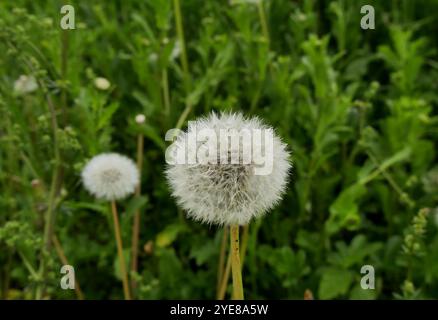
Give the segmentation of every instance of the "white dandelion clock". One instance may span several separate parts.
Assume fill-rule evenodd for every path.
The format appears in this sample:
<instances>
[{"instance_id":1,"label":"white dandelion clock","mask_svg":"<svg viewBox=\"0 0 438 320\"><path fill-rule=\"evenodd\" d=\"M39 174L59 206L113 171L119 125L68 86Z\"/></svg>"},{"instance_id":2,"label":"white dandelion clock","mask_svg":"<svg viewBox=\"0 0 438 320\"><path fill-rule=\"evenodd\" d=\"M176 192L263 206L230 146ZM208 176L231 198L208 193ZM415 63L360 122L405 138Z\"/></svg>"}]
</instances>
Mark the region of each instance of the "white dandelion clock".
<instances>
[{"instance_id":1,"label":"white dandelion clock","mask_svg":"<svg viewBox=\"0 0 438 320\"><path fill-rule=\"evenodd\" d=\"M82 178L85 188L93 195L100 199L110 200L116 200L124 198L134 192L139 182L139 172L134 162L130 159L122 155L115 153L104 153L106 154L101 154L91 159L82 171Z\"/></svg>"},{"instance_id":2,"label":"white dandelion clock","mask_svg":"<svg viewBox=\"0 0 438 320\"><path fill-rule=\"evenodd\" d=\"M186 210L189 217L204 223L230 226L230 263L227 267L231 266L233 282L233 298L240 300L244 299L241 269L239 237L239 226L247 226L250 221L263 215L279 203L285 191L291 166L289 159L290 155L286 146L270 127L266 125L258 118L246 118L241 114L224 113L219 115L213 113L207 117L202 118L189 124L187 131L179 134L166 155L169 165L166 171L167 178L178 204ZM223 298L228 280L225 272L223 277L218 276L218 299Z\"/></svg>"},{"instance_id":3,"label":"white dandelion clock","mask_svg":"<svg viewBox=\"0 0 438 320\"><path fill-rule=\"evenodd\" d=\"M131 295L129 285L125 259L123 252L123 245L121 236L120 225L117 211L116 200L124 198L134 192L139 183L139 172L134 162L125 156L115 153L104 153L92 158L85 167L82 172L82 179L85 187L91 194L100 199L104 199L110 201L114 224L114 230L117 247L117 251L122 277L124 295L126 300L131 300Z\"/></svg>"},{"instance_id":4,"label":"white dandelion clock","mask_svg":"<svg viewBox=\"0 0 438 320\"><path fill-rule=\"evenodd\" d=\"M281 199L285 191L291 166L289 160L290 155L284 143L274 134L273 129L262 123L259 118L246 118L241 114L225 114L217 115L213 113L190 124L187 132L180 134L173 145L174 153L187 155L185 163L168 165L166 174L174 196L179 204L186 210L188 215L196 220L209 224L230 225L246 225L253 219L261 216L274 207ZM216 134L216 138L203 139L198 137L207 130L211 130ZM216 154L208 154L208 161L199 161L204 150L213 150ZM194 150L198 153L195 163L189 163L190 157ZM228 146L222 143L221 135L228 138ZM232 144L233 138L237 143Z\"/></svg>"},{"instance_id":5,"label":"white dandelion clock","mask_svg":"<svg viewBox=\"0 0 438 320\"><path fill-rule=\"evenodd\" d=\"M18 95L24 95L35 91L38 89L38 85L37 81L34 76L20 75L18 79L14 82L14 92Z\"/></svg>"}]
</instances>

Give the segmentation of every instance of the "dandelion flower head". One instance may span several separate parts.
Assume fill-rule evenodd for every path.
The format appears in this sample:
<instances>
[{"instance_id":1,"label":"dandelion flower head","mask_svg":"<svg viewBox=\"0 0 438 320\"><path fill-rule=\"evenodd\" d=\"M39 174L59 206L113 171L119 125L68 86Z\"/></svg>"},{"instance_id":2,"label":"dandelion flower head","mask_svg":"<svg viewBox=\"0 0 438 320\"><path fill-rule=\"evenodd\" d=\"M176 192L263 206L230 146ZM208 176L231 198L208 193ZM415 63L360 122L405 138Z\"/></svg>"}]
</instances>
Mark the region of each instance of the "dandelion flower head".
<instances>
[{"instance_id":1,"label":"dandelion flower head","mask_svg":"<svg viewBox=\"0 0 438 320\"><path fill-rule=\"evenodd\" d=\"M125 156L115 153L104 153L94 157L87 163L82 172L82 178L85 188L93 195L100 199L104 199L110 201L124 198L133 193L139 182L139 172L134 162Z\"/></svg>"},{"instance_id":2,"label":"dandelion flower head","mask_svg":"<svg viewBox=\"0 0 438 320\"><path fill-rule=\"evenodd\" d=\"M252 219L263 215L277 204L281 199L285 191L291 166L289 159L290 154L285 143L274 133L272 128L266 125L258 117L246 118L241 113L223 113L219 115L213 113L190 123L186 132L180 133L173 144L174 153L185 149L190 143L192 130L199 132L205 129L212 129L219 137L221 130L227 132L231 135L239 135L239 140L244 129L252 132L256 129L272 132L271 144L272 148L256 148L267 146L264 141L251 140L251 149L245 148L248 141L241 140L227 149L228 157L237 155L238 162L232 163L225 163L221 162L169 164L166 171L166 175L173 194L180 206L185 209L189 217L208 224L229 225L235 224L242 225L249 223ZM250 149L253 153L259 149L265 153L265 159L272 158L272 166L269 174L256 174L254 169L258 166L253 160L246 162L242 161ZM211 144L217 145L217 140L196 141L197 150L204 148L210 150ZM219 147L212 158L219 159L223 152Z\"/></svg>"}]
</instances>

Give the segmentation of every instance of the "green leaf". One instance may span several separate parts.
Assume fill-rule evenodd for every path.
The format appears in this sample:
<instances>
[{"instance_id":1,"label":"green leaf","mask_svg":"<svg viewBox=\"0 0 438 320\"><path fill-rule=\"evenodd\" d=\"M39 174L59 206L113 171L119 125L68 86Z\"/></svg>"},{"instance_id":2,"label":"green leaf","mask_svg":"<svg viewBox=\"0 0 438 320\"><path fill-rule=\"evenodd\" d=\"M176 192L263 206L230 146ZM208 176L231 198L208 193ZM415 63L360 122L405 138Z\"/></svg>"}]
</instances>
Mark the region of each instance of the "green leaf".
<instances>
[{"instance_id":1,"label":"green leaf","mask_svg":"<svg viewBox=\"0 0 438 320\"><path fill-rule=\"evenodd\" d=\"M120 262L119 255L117 254L113 263L114 269L114 273L117 279L122 280L122 276L120 266ZM130 249L125 249L124 248L123 253L125 264L125 268L127 268L127 272L129 270L130 262Z\"/></svg>"},{"instance_id":2,"label":"green leaf","mask_svg":"<svg viewBox=\"0 0 438 320\"><path fill-rule=\"evenodd\" d=\"M206 241L202 246L193 248L190 253L190 258L195 258L196 262L197 265L200 266L206 263L215 253L216 247L213 241Z\"/></svg>"},{"instance_id":3,"label":"green leaf","mask_svg":"<svg viewBox=\"0 0 438 320\"><path fill-rule=\"evenodd\" d=\"M353 280L353 276L350 271L342 269L335 268L331 268L326 270L323 274L319 287L319 299L332 299L340 296L346 294Z\"/></svg>"},{"instance_id":4,"label":"green leaf","mask_svg":"<svg viewBox=\"0 0 438 320\"><path fill-rule=\"evenodd\" d=\"M290 287L296 285L299 279L310 272L310 268L307 266L305 252L301 250L295 252L289 247L285 246L278 248L273 248L263 244L259 249L259 256L262 261L264 261L276 271L274 272L281 277L283 286L286 287Z\"/></svg>"},{"instance_id":5,"label":"green leaf","mask_svg":"<svg viewBox=\"0 0 438 320\"><path fill-rule=\"evenodd\" d=\"M330 207L330 215L325 225L326 231L330 234L334 234L344 228L351 230L355 229L359 226L360 220L358 205L358 201L366 192L366 188L361 184L354 184L343 191L333 203Z\"/></svg>"},{"instance_id":6,"label":"green leaf","mask_svg":"<svg viewBox=\"0 0 438 320\"><path fill-rule=\"evenodd\" d=\"M142 133L164 151L166 150L166 145L164 141L157 128L152 126L148 124L143 124L139 129Z\"/></svg>"},{"instance_id":7,"label":"green leaf","mask_svg":"<svg viewBox=\"0 0 438 320\"><path fill-rule=\"evenodd\" d=\"M126 209L126 215L130 217L134 215L134 214L137 210L141 210L147 203L148 201L148 197L146 196L135 196L137 197L133 197L129 202Z\"/></svg>"},{"instance_id":8,"label":"green leaf","mask_svg":"<svg viewBox=\"0 0 438 320\"><path fill-rule=\"evenodd\" d=\"M118 102L114 102L107 106L99 117L97 129L99 130L103 128L109 124L111 120L112 116L117 110L119 108L119 104Z\"/></svg>"},{"instance_id":9,"label":"green leaf","mask_svg":"<svg viewBox=\"0 0 438 320\"><path fill-rule=\"evenodd\" d=\"M156 245L159 247L164 248L172 244L176 239L179 234L185 230L184 226L180 224L173 224L168 226L156 236Z\"/></svg>"}]
</instances>

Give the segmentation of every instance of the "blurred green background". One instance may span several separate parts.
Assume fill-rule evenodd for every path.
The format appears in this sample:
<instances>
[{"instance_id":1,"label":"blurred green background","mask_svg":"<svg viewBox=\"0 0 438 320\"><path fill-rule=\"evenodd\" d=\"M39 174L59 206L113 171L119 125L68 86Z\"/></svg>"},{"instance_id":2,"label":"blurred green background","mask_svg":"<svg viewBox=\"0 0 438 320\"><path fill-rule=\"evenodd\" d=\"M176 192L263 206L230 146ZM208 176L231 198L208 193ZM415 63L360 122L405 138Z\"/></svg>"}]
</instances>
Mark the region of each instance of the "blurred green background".
<instances>
[{"instance_id":1,"label":"blurred green background","mask_svg":"<svg viewBox=\"0 0 438 320\"><path fill-rule=\"evenodd\" d=\"M139 283L133 295L140 299L215 299L222 230L187 220L172 198L163 174L166 131L213 110L241 111L247 115L258 115L277 130L293 151L293 172L285 198L277 208L249 227L248 248L243 269L245 296L251 299L302 299L307 288L316 299L387 299L438 298L438 170L436 148L438 139L438 0L362 1L351 0L325 1L236 0L232 1L171 0L125 1L69 1L75 10L75 30L60 29L62 1L0 1L0 292L3 299L34 299L37 287L44 286L44 299L76 299L75 291L60 289L62 254L74 268L85 299L121 299L122 293L109 204L95 201L82 187L79 174L85 162L99 152L116 151L135 159L138 134L145 135L142 194L119 203L126 258L130 258L131 228L135 210L141 209L139 272L130 276ZM375 30L360 29L361 7L367 3L375 7ZM375 290L363 290L360 286L362 265L375 267ZM53 233L57 239L47 251L43 237L47 212L54 212ZM145 113L147 122L140 126L133 121L137 113ZM40 277L41 260L46 264L46 272Z\"/></svg>"}]
</instances>

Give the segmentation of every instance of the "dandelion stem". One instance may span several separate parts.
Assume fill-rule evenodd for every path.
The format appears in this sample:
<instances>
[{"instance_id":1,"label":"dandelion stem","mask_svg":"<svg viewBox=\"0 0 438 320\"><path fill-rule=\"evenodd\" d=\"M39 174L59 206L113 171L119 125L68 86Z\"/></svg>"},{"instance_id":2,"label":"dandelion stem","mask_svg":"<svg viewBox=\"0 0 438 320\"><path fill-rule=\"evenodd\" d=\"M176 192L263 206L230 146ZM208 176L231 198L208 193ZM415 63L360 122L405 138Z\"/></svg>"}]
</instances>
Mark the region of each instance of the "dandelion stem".
<instances>
[{"instance_id":1,"label":"dandelion stem","mask_svg":"<svg viewBox=\"0 0 438 320\"><path fill-rule=\"evenodd\" d=\"M226 266L221 282L220 289L217 298L219 300L224 300L225 296L225 294L229 279L231 268L231 250L228 255Z\"/></svg>"},{"instance_id":2,"label":"dandelion stem","mask_svg":"<svg viewBox=\"0 0 438 320\"><path fill-rule=\"evenodd\" d=\"M218 299L224 274L225 268L225 261L226 249L228 241L228 233L229 229L225 227L223 231L222 239L220 252L218 265L217 286L217 291L216 293Z\"/></svg>"},{"instance_id":3,"label":"dandelion stem","mask_svg":"<svg viewBox=\"0 0 438 320\"><path fill-rule=\"evenodd\" d=\"M223 300L225 296L225 293L229 279L231 268L231 250L230 252L227 261L225 269L222 274L221 280L217 297L218 300ZM241 268L243 268L245 256L246 256L247 247L249 234L249 225L245 225L243 229L242 242L241 241L240 254ZM224 229L224 236L225 234L225 230L227 229Z\"/></svg>"},{"instance_id":4,"label":"dandelion stem","mask_svg":"<svg viewBox=\"0 0 438 320\"><path fill-rule=\"evenodd\" d=\"M68 259L67 259L61 244L59 240L55 234L53 234L52 239L54 246L59 258L61 261L63 265L69 265ZM80 300L84 300L84 296L77 279L75 273L75 284L74 288L78 299Z\"/></svg>"},{"instance_id":5,"label":"dandelion stem","mask_svg":"<svg viewBox=\"0 0 438 320\"><path fill-rule=\"evenodd\" d=\"M249 225L246 225L243 227L243 231L240 251L240 255L241 265L243 269L244 261L245 257L248 243L249 229Z\"/></svg>"},{"instance_id":6,"label":"dandelion stem","mask_svg":"<svg viewBox=\"0 0 438 320\"><path fill-rule=\"evenodd\" d=\"M114 200L111 202L111 206L114 223L115 236L117 245L117 249L119 258L121 277L122 276L124 294L125 300L131 300L128 277L123 251L123 246L121 237L120 226L118 217L116 204Z\"/></svg>"},{"instance_id":7,"label":"dandelion stem","mask_svg":"<svg viewBox=\"0 0 438 320\"><path fill-rule=\"evenodd\" d=\"M239 225L232 225L230 228L230 234L231 264L233 284L233 300L242 300L244 299L242 279L242 273L240 259L239 236Z\"/></svg>"},{"instance_id":8,"label":"dandelion stem","mask_svg":"<svg viewBox=\"0 0 438 320\"><path fill-rule=\"evenodd\" d=\"M137 209L135 213L134 218L132 230L132 240L131 245L132 249L131 254L131 272L136 273L138 269L138 252L140 229L140 209ZM141 173L143 161L144 137L142 133L139 133L137 140L137 166L140 178L141 177ZM141 181L137 185L136 191L136 195L138 198L141 194ZM135 279L131 279L131 286L134 290L137 286Z\"/></svg>"}]
</instances>

